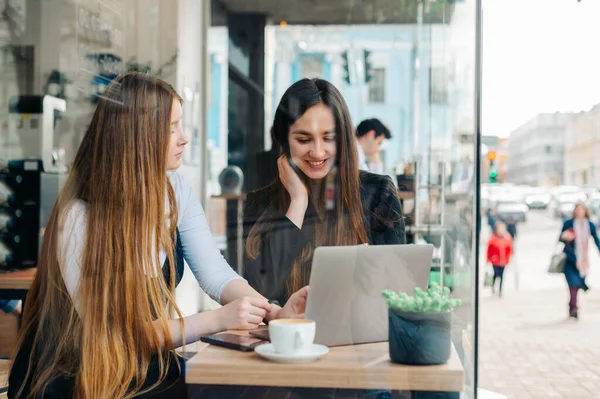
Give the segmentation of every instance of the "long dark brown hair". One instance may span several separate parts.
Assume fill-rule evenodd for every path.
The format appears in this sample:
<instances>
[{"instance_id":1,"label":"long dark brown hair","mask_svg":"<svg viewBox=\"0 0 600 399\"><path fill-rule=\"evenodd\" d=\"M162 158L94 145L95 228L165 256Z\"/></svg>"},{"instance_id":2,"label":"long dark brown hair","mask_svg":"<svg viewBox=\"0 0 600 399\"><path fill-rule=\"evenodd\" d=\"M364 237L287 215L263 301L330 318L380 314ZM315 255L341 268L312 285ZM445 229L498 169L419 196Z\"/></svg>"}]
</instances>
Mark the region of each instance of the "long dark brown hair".
<instances>
[{"instance_id":1,"label":"long dark brown hair","mask_svg":"<svg viewBox=\"0 0 600 399\"><path fill-rule=\"evenodd\" d=\"M320 188L321 194L316 196L309 190L309 206L306 213L314 213L317 222L312 226L314 230L314 242L307 246L296 259L286 283L288 295L308 284L314 248L320 246L332 246L357 245L368 241L365 225L365 217L361 201L358 159L354 130L347 105L338 89L326 80L316 79L303 79L293 84L284 94L276 110L271 135L275 143L289 156L289 129L309 108L319 104L325 105L333 112L336 128L336 142L335 209L331 212L326 212L324 200L325 178L321 183ZM278 177L268 188L271 200L263 214L251 229L247 240L246 251L250 259L256 259L261 248L262 236L273 232L273 221L277 213L286 212L292 200ZM300 172L300 176L308 186L308 178Z\"/></svg>"},{"instance_id":2,"label":"long dark brown hair","mask_svg":"<svg viewBox=\"0 0 600 399\"><path fill-rule=\"evenodd\" d=\"M33 339L29 360L24 382L30 380L31 386L29 397L39 397L55 378L75 378L75 398L129 398L153 388L165 377L173 353L162 349L173 347L167 321L174 311L181 317L174 300L174 233L177 222L176 196L167 176L167 161L172 103L181 99L169 84L142 73L129 72L120 75L110 84L98 104L88 129L78 150L68 178L57 200L45 230L37 275L28 294L21 335L17 348L25 348L24 341ZM67 290L61 272L61 244L74 232L65 230L65 222L74 203L85 203L86 238L81 251L79 288L73 300ZM158 357L159 381L147 389L141 390L153 356ZM170 285L166 284L159 265L155 265L161 247L165 249L169 261Z\"/></svg>"}]
</instances>

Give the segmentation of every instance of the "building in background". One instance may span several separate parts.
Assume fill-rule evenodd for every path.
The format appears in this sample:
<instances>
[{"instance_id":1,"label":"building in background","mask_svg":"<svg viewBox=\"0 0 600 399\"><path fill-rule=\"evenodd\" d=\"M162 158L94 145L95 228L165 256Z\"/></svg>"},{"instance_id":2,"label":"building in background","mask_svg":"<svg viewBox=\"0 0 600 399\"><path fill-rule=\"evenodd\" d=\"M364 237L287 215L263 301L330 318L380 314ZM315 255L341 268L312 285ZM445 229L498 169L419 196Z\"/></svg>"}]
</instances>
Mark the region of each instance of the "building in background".
<instances>
[{"instance_id":1,"label":"building in background","mask_svg":"<svg viewBox=\"0 0 600 399\"><path fill-rule=\"evenodd\" d=\"M565 130L567 122L572 114L555 112L539 114L511 133L509 139L506 161L506 182L510 183L537 186L551 186L563 183Z\"/></svg>"},{"instance_id":2,"label":"building in background","mask_svg":"<svg viewBox=\"0 0 600 399\"><path fill-rule=\"evenodd\" d=\"M600 185L600 103L587 112L582 112L571 117L566 126L564 166L564 175L566 184L582 185Z\"/></svg>"}]
</instances>

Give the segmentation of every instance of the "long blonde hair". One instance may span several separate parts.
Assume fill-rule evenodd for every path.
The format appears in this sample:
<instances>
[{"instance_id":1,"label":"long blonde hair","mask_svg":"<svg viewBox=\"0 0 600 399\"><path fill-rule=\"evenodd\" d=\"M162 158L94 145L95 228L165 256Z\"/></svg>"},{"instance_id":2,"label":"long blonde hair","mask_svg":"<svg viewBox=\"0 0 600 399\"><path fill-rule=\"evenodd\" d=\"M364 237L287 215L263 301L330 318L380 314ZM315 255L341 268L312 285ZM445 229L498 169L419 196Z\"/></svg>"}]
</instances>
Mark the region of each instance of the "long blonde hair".
<instances>
[{"instance_id":1,"label":"long blonde hair","mask_svg":"<svg viewBox=\"0 0 600 399\"><path fill-rule=\"evenodd\" d=\"M23 326L17 349L22 346L26 336L34 336L26 377L21 386L19 396L27 380L31 381L30 397L39 397L54 378L61 377L75 378L75 398L128 398L155 388L165 377L174 352L162 348L172 348L173 341L169 333L167 321L175 312L182 318L175 302L174 236L177 222L176 196L167 176L167 158L171 109L174 100L182 101L172 87L163 81L142 73L126 72L115 78L99 101L90 125L79 148L67 181L57 200L45 230L37 274L27 297ZM59 263L59 246L66 215L76 199L86 203L86 238L81 257L81 276L76 297L77 309L65 286ZM159 381L147 389L141 390L153 355L158 359ZM157 261L161 247L167 252L171 284L166 284Z\"/></svg>"}]
</instances>

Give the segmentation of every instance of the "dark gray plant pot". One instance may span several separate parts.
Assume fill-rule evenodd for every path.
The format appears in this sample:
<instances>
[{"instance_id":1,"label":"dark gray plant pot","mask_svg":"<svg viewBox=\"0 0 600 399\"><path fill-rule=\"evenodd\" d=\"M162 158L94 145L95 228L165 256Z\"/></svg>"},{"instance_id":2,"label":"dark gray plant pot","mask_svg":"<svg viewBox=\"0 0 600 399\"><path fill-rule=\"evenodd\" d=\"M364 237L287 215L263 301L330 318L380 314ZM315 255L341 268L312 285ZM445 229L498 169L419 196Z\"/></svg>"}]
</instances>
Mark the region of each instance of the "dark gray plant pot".
<instances>
[{"instance_id":1,"label":"dark gray plant pot","mask_svg":"<svg viewBox=\"0 0 600 399\"><path fill-rule=\"evenodd\" d=\"M389 352L392 362L401 364L420 365L433 365L446 363L450 357L451 347L451 311L434 313L420 312L405 312L389 309Z\"/></svg>"}]
</instances>

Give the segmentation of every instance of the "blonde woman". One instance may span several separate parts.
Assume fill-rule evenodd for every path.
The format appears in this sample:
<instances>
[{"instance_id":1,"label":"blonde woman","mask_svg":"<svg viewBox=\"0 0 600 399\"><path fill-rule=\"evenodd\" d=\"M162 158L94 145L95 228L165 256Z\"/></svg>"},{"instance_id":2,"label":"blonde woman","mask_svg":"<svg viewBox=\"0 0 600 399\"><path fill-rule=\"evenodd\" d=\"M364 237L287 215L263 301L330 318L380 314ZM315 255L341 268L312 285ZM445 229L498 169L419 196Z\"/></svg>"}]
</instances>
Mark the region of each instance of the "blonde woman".
<instances>
[{"instance_id":1,"label":"blonde woman","mask_svg":"<svg viewBox=\"0 0 600 399\"><path fill-rule=\"evenodd\" d=\"M27 298L22 331L9 382L9 398L89 398L174 397L176 392L166 393L164 389L185 389L180 378L184 364L173 350L180 345L198 340L201 336L229 329L252 329L263 321L303 313L307 290L299 290L283 309L270 304L230 268L214 245L202 208L188 185L174 170L180 166L184 147L188 141L181 128L181 99L169 84L144 74L131 72L117 76L100 101L75 158L68 180L58 198L46 228L37 275ZM224 307L183 318L174 300L174 291L183 274L184 258L203 289Z\"/></svg>"}]
</instances>

